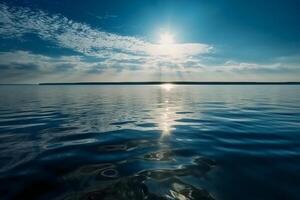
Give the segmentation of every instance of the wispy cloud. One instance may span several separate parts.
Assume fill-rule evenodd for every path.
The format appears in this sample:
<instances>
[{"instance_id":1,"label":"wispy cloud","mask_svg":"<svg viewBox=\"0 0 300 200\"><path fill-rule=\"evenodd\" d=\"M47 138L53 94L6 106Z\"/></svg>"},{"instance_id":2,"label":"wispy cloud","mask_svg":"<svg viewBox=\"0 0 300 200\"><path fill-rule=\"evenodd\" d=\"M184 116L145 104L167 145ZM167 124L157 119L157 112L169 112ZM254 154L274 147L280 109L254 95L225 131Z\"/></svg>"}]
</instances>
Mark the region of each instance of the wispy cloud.
<instances>
[{"instance_id":1,"label":"wispy cloud","mask_svg":"<svg viewBox=\"0 0 300 200\"><path fill-rule=\"evenodd\" d=\"M0 35L7 38L16 37L21 37L28 33L35 34L42 39L52 42L63 48L68 48L88 56L92 56L103 59L107 62L117 60L120 64L124 60L125 64L128 60L135 61L144 60L146 65L147 62L155 60L159 61L162 58L170 57L169 62L174 62L183 61L186 57L194 56L211 52L212 47L206 44L197 43L187 44L177 44L170 47L172 50L160 45L151 43L136 37L123 36L107 32L93 28L86 24L76 22L60 15L50 15L47 13L40 10L32 10L28 8L13 7L9 7L5 4L0 4Z\"/></svg>"},{"instance_id":2,"label":"wispy cloud","mask_svg":"<svg viewBox=\"0 0 300 200\"><path fill-rule=\"evenodd\" d=\"M99 16L101 15L97 15L91 14L91 15L96 17L96 18L100 20L104 20L118 18L118 16L113 14L110 14L106 13L105 15Z\"/></svg>"}]
</instances>

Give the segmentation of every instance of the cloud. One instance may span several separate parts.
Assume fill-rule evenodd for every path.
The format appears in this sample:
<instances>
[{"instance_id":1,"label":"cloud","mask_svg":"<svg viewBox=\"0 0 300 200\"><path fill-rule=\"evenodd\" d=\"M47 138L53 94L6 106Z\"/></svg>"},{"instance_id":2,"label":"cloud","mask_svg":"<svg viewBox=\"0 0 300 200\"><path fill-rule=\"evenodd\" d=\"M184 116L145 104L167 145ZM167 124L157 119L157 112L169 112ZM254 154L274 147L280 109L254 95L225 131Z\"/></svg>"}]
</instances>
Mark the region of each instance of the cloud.
<instances>
[{"instance_id":1,"label":"cloud","mask_svg":"<svg viewBox=\"0 0 300 200\"><path fill-rule=\"evenodd\" d=\"M183 62L186 58L203 54L210 53L212 49L210 45L198 43L185 43L166 46L151 43L136 37L124 36L107 32L93 28L86 24L76 22L58 14L52 15L40 10L33 10L28 8L18 7L10 7L0 2L0 35L5 38L20 38L26 34L35 34L43 40L50 41L56 44L60 47L71 49L84 55L103 59L108 66L118 60L119 64L128 63L128 61L132 61L132 63L139 63L143 67L147 66L147 63L150 62L155 65L154 61L160 62L160 59L168 57L170 63L179 62Z\"/></svg>"},{"instance_id":2,"label":"cloud","mask_svg":"<svg viewBox=\"0 0 300 200\"><path fill-rule=\"evenodd\" d=\"M106 70L116 71L125 70L132 70L137 69L138 63L134 65L131 61L126 61L121 64L117 61L110 61L106 63L106 61L99 62L98 60L92 61L88 60L85 56L58 56L54 57L37 54L27 51L14 51L10 52L0 52L0 71L13 72L31 73L50 74L56 74L68 72L66 75L74 73L80 74L93 73L101 73Z\"/></svg>"},{"instance_id":3,"label":"cloud","mask_svg":"<svg viewBox=\"0 0 300 200\"><path fill-rule=\"evenodd\" d=\"M27 82L31 83L42 82L47 78L52 78L48 81L59 80L67 80L69 79L73 81L80 78L92 73L95 74L100 74L109 69L101 65L97 62L93 62L89 61L83 56L58 56L54 57L37 54L32 53L27 51L13 51L11 52L0 52L0 83ZM118 70L113 68L108 70Z\"/></svg>"},{"instance_id":4,"label":"cloud","mask_svg":"<svg viewBox=\"0 0 300 200\"><path fill-rule=\"evenodd\" d=\"M7 38L20 39L27 34L33 34L46 41L51 42L61 48L67 48L79 53L73 56L50 56L33 53L29 51L22 51L0 52L0 81L11 80L17 80L21 77L38 81L43 80L43 76L62 75L56 80L61 81L61 76L65 82L67 77L72 77L70 80L84 81L84 77L97 76L87 80L99 81L99 76L104 80L111 80L113 76L118 81L126 80L132 78L135 80L145 80L145 77L150 77L149 80L156 80L157 77L163 77L162 72L168 72L171 81L173 75L182 77L182 80L188 74L187 80L195 80L212 81L227 79L231 80L233 74L237 77L246 77L246 75L253 75L253 80L260 75L267 75L272 74L276 77L280 78L282 74L292 73L294 75L284 77L296 79L299 74L298 57L293 58L298 62L292 63L287 63L292 59L288 58L279 58L267 64L252 63L236 61L215 55L213 46L201 43L185 43L166 45L155 44L137 37L119 35L94 28L86 24L73 21L59 14L49 14L44 11L21 7L10 7L6 4L0 2L0 35L3 39Z\"/></svg>"},{"instance_id":5,"label":"cloud","mask_svg":"<svg viewBox=\"0 0 300 200\"><path fill-rule=\"evenodd\" d=\"M281 74L286 73L284 74L291 73L299 73L300 71L300 70L297 64L290 64L288 65L284 63L275 62L266 64L251 63L232 61L234 60L228 60L221 66L216 66L217 70L222 71L229 71L241 74L242 73L247 73L268 74Z\"/></svg>"},{"instance_id":6,"label":"cloud","mask_svg":"<svg viewBox=\"0 0 300 200\"><path fill-rule=\"evenodd\" d=\"M101 20L105 20L114 18L118 18L118 16L113 14L110 14L106 13L106 14L101 16L97 15L90 14L96 17L97 19Z\"/></svg>"},{"instance_id":7,"label":"cloud","mask_svg":"<svg viewBox=\"0 0 300 200\"><path fill-rule=\"evenodd\" d=\"M203 81L243 81L247 80L256 81L265 81L266 79L275 81L286 80L294 81L298 80L300 70L296 65L287 67L286 65L279 63L260 65L253 63L240 63L236 61L230 60L218 65L205 65L201 64L191 67L183 67L181 63L175 63L166 62L162 60L155 65L166 67L159 70L150 67L141 70L139 63L134 64L129 60L120 64L118 60L114 61L115 63L111 61L106 65L101 62L87 60L85 56L47 56L25 51L13 51L11 52L0 52L0 83L27 83L50 82L58 82L97 81L125 81L132 80L136 81L155 80L174 80ZM151 62L146 63L151 66ZM190 66L194 61L192 60Z\"/></svg>"}]
</instances>

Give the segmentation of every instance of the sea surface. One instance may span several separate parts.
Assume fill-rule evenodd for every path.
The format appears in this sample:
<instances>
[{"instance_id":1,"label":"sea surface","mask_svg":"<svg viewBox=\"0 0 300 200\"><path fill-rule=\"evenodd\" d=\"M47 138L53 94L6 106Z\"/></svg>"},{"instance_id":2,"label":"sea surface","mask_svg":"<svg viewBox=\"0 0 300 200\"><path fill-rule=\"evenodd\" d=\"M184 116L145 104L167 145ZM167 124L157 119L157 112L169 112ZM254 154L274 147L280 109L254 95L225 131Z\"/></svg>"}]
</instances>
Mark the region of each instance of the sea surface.
<instances>
[{"instance_id":1,"label":"sea surface","mask_svg":"<svg viewBox=\"0 0 300 200\"><path fill-rule=\"evenodd\" d=\"M104 85L81 85L49 86L27 85L1 85L0 90L0 199L56 199L151 200L186 200L190 199L205 200L275 200L300 199L300 85L294 85L160 85Z\"/></svg>"}]
</instances>

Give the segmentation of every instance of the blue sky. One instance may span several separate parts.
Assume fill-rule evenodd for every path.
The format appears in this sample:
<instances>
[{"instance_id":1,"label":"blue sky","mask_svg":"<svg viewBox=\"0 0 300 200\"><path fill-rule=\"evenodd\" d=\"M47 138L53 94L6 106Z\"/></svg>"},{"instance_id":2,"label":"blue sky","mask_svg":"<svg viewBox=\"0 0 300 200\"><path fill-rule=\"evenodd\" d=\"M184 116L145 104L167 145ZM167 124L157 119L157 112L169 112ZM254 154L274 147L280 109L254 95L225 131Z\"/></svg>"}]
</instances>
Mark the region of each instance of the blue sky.
<instances>
[{"instance_id":1,"label":"blue sky","mask_svg":"<svg viewBox=\"0 0 300 200\"><path fill-rule=\"evenodd\" d=\"M0 83L76 82L81 81L230 81L300 81L300 11L300 2L296 0L273 0L268 1L254 0L250 1L232 0L154 0L150 1L133 0L129 1L121 0L102 1L98 0L88 0L77 2L69 0L9 0L0 2ZM163 33L172 36L172 44L166 44L161 40Z\"/></svg>"}]
</instances>

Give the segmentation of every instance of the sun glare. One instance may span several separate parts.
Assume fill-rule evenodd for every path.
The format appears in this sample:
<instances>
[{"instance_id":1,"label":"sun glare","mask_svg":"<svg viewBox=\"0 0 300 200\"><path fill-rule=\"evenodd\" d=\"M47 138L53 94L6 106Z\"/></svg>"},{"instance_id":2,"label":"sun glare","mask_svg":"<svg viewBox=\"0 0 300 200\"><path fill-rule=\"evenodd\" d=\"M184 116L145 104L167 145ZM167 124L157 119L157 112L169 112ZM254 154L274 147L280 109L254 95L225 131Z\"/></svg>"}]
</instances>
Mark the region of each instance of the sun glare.
<instances>
[{"instance_id":1,"label":"sun glare","mask_svg":"<svg viewBox=\"0 0 300 200\"><path fill-rule=\"evenodd\" d=\"M169 32L164 32L159 35L159 38L160 36L158 43L152 46L152 47L150 50L151 53L155 55L163 56L174 57L180 56L180 52L178 48L179 46L176 42L174 38L174 35Z\"/></svg>"},{"instance_id":2,"label":"sun glare","mask_svg":"<svg viewBox=\"0 0 300 200\"><path fill-rule=\"evenodd\" d=\"M159 43L162 45L169 45L174 43L174 36L171 34L167 32L164 33L160 35L160 39Z\"/></svg>"},{"instance_id":3,"label":"sun glare","mask_svg":"<svg viewBox=\"0 0 300 200\"><path fill-rule=\"evenodd\" d=\"M174 87L174 85L169 83L164 83L166 84L162 84L161 87L168 92Z\"/></svg>"}]
</instances>

